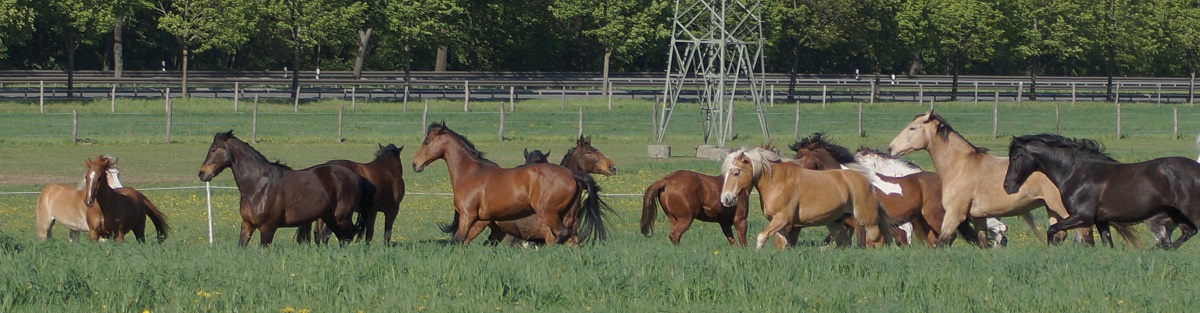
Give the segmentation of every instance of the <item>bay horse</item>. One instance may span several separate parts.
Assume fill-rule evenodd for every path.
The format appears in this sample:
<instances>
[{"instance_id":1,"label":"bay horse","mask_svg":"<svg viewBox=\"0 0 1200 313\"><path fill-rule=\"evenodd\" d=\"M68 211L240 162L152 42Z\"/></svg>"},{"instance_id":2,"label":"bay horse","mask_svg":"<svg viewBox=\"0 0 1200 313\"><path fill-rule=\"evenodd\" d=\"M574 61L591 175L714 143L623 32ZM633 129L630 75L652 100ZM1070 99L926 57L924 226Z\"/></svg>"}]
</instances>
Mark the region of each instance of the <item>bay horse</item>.
<instances>
[{"instance_id":1,"label":"bay horse","mask_svg":"<svg viewBox=\"0 0 1200 313\"><path fill-rule=\"evenodd\" d=\"M238 246L245 247L256 229L260 232L260 246L265 247L270 245L278 228L305 226L321 218L333 231L343 244L348 243L361 228L365 215L373 209L374 187L345 166L319 165L297 171L277 162L270 162L261 154L247 143L234 136L232 131L216 133L197 174L201 181L208 182L228 167L232 170L235 183L240 194L239 209L242 220ZM360 213L357 224L351 220L354 211Z\"/></svg>"},{"instance_id":2,"label":"bay horse","mask_svg":"<svg viewBox=\"0 0 1200 313\"><path fill-rule=\"evenodd\" d=\"M591 137L585 137L581 135L577 140L575 147L568 149L560 163L560 165L574 171L579 171L608 176L615 175L617 170L613 162L597 149L591 145Z\"/></svg>"},{"instance_id":3,"label":"bay horse","mask_svg":"<svg viewBox=\"0 0 1200 313\"><path fill-rule=\"evenodd\" d=\"M523 150L523 154L525 161L523 164L549 163L548 159L551 152L551 150L549 150L544 153L542 151L534 149L531 153L527 148Z\"/></svg>"},{"instance_id":4,"label":"bay horse","mask_svg":"<svg viewBox=\"0 0 1200 313\"><path fill-rule=\"evenodd\" d=\"M894 156L901 156L916 150L927 150L937 171L943 182L942 202L946 212L938 242L942 246L952 239L953 231L970 216L976 225L984 225L986 217L1018 216L1027 213L1038 207L1045 206L1051 218L1057 220L1069 215L1062 203L1058 188L1042 173L1033 173L1015 193L1004 193L1003 183L1009 162L1008 157L999 157L988 154L987 149L976 147L955 131L945 119L931 110L914 117L889 144L888 153ZM1090 245L1095 243L1090 229L1080 229L1077 234L1079 239ZM980 227L977 237L979 247L986 247L987 233ZM1027 224L1034 232L1038 233L1036 224L1026 219ZM1066 233L1062 233L1049 243L1059 242Z\"/></svg>"},{"instance_id":5,"label":"bay horse","mask_svg":"<svg viewBox=\"0 0 1200 313\"><path fill-rule=\"evenodd\" d=\"M467 244L492 222L517 220L532 217L537 229L527 236L532 239L537 232L548 245L562 243L576 235L580 241L604 240L607 236L602 217L605 206L598 193L600 189L588 173L572 171L558 165L541 163L511 168L503 168L483 156L468 139L448 128L443 122L431 124L427 129L427 134L413 160L413 170L419 173L429 164L439 159L445 160L450 176L456 212L456 219L442 229L454 231L451 242ZM588 197L584 200L583 191L588 191Z\"/></svg>"},{"instance_id":6,"label":"bay horse","mask_svg":"<svg viewBox=\"0 0 1200 313\"><path fill-rule=\"evenodd\" d=\"M749 203L748 190L737 198L736 204L729 206L723 204L720 199L723 176L713 176L685 170L677 170L650 184L644 193L642 215L640 221L641 233L648 238L652 235L654 222L657 218L658 205L661 205L663 213L667 216L670 226L669 238L674 245L678 245L682 236L695 220L718 223L730 245L739 244L743 247L747 245L746 234ZM736 231L737 239L736 244L734 237Z\"/></svg>"},{"instance_id":7,"label":"bay horse","mask_svg":"<svg viewBox=\"0 0 1200 313\"><path fill-rule=\"evenodd\" d=\"M758 189L762 209L769 222L756 238L756 248L761 248L770 234L787 243L788 238L784 231L788 226L799 227L826 225L832 234L845 227L839 221L849 212L865 229L864 241L871 247L882 246L891 236L886 215L879 206L871 183L863 173L852 170L837 169L820 171L810 170L792 162L783 162L777 153L761 148L742 148L728 155L722 165L723 182L722 186L721 204L733 207L741 197L746 197L750 188Z\"/></svg>"},{"instance_id":8,"label":"bay horse","mask_svg":"<svg viewBox=\"0 0 1200 313\"><path fill-rule=\"evenodd\" d=\"M56 224L60 224L68 229L70 242L76 240L81 232L89 232L86 216L88 207L82 203L85 195L83 180L74 186L66 184L51 184L46 186L39 195L37 202L36 211L35 237L40 241L45 241L52 235L51 229ZM118 177L120 172L118 167L117 158L109 155L103 155L98 158L109 160L110 164L107 177L109 186L115 189L123 187Z\"/></svg>"},{"instance_id":9,"label":"bay horse","mask_svg":"<svg viewBox=\"0 0 1200 313\"><path fill-rule=\"evenodd\" d=\"M331 160L322 165L340 166L349 169L372 185L374 190L373 210L367 213L362 225L365 229L359 231L368 243L372 240L377 213L383 213L384 239L385 244L391 243L393 226L399 211L399 207L405 195L405 183L403 177L403 163L399 156L404 147L397 147L390 143L386 146L379 145L374 159L367 163L360 163L348 160ZM318 241L327 242L330 233L323 221L318 219L315 223L316 237ZM300 233L307 233L302 226Z\"/></svg>"},{"instance_id":10,"label":"bay horse","mask_svg":"<svg viewBox=\"0 0 1200 313\"><path fill-rule=\"evenodd\" d=\"M1181 236L1175 243L1164 237L1157 238L1159 248L1175 249L1195 235L1197 223L1200 219L1200 165L1191 159L1180 157L1164 157L1136 163L1120 163L1105 154L1097 142L1086 139L1072 139L1050 133L1015 137L1011 140L1009 155L1010 159L1003 187L1006 192L1015 193L1023 183L1037 173L1042 173L1063 191L1063 201L1070 215L1048 227L1049 232L1096 225L1104 245L1113 246L1109 229L1117 223L1139 222L1158 215L1166 215L1181 228Z\"/></svg>"},{"instance_id":11,"label":"bay horse","mask_svg":"<svg viewBox=\"0 0 1200 313\"><path fill-rule=\"evenodd\" d=\"M86 218L89 231L89 239L96 241L102 238L113 238L120 242L124 242L124 235L132 231L139 242L145 242L145 223L148 216L155 226L158 242L161 243L167 239L170 228L165 215L146 197L134 188L128 187L113 189L109 183L108 175L112 166L108 157L100 156L94 161L86 160L87 169L84 175L83 189L84 193L83 204L87 207Z\"/></svg>"}]
</instances>

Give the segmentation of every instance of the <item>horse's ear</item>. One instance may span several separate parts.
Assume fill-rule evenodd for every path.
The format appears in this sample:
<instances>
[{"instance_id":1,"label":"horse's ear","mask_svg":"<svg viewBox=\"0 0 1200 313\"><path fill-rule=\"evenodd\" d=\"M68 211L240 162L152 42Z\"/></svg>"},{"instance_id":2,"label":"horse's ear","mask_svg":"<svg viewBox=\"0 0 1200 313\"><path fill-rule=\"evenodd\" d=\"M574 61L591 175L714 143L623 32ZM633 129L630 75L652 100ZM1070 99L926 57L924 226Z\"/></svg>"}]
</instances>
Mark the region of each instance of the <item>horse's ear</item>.
<instances>
[{"instance_id":1,"label":"horse's ear","mask_svg":"<svg viewBox=\"0 0 1200 313\"><path fill-rule=\"evenodd\" d=\"M527 148L524 148L523 152L523 156L527 159L529 157L529 153Z\"/></svg>"},{"instance_id":2,"label":"horse's ear","mask_svg":"<svg viewBox=\"0 0 1200 313\"><path fill-rule=\"evenodd\" d=\"M547 150L543 155L548 159L550 158L550 155L552 150Z\"/></svg>"},{"instance_id":3,"label":"horse's ear","mask_svg":"<svg viewBox=\"0 0 1200 313\"><path fill-rule=\"evenodd\" d=\"M403 150L405 146L402 145L397 148L397 154L398 154L403 151Z\"/></svg>"},{"instance_id":4,"label":"horse's ear","mask_svg":"<svg viewBox=\"0 0 1200 313\"><path fill-rule=\"evenodd\" d=\"M935 113L933 109L932 109L928 111L927 112L924 116L923 123L927 123L933 120L933 117Z\"/></svg>"},{"instance_id":5,"label":"horse's ear","mask_svg":"<svg viewBox=\"0 0 1200 313\"><path fill-rule=\"evenodd\" d=\"M588 136L584 138L584 145L590 146L591 144L591 138L592 137Z\"/></svg>"},{"instance_id":6,"label":"horse's ear","mask_svg":"<svg viewBox=\"0 0 1200 313\"><path fill-rule=\"evenodd\" d=\"M382 151L382 149L383 151L385 147L381 144L376 144L378 145L378 149Z\"/></svg>"}]
</instances>

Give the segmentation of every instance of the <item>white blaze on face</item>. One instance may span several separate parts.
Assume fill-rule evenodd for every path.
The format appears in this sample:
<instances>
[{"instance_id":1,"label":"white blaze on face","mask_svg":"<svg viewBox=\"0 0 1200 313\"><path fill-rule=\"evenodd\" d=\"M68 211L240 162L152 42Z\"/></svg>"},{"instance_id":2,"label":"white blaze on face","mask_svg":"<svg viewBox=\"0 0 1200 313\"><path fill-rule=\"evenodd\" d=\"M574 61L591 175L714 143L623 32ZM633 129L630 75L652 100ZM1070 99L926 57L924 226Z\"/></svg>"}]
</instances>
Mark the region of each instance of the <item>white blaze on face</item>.
<instances>
[{"instance_id":1,"label":"white blaze on face","mask_svg":"<svg viewBox=\"0 0 1200 313\"><path fill-rule=\"evenodd\" d=\"M735 205L737 198L736 194L732 192L728 191L723 191L720 197L721 204L727 207L731 207ZM727 187L729 182L730 174L726 172L723 178L723 188Z\"/></svg>"}]
</instances>

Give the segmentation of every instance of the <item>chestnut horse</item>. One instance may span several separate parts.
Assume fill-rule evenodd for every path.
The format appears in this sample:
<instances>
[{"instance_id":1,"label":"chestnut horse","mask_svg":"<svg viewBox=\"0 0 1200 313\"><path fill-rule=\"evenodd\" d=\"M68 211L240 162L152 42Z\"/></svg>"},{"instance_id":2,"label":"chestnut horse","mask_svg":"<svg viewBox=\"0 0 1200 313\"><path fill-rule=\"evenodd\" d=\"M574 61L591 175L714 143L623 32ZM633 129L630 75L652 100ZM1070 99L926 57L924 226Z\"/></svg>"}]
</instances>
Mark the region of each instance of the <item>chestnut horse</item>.
<instances>
[{"instance_id":1,"label":"chestnut horse","mask_svg":"<svg viewBox=\"0 0 1200 313\"><path fill-rule=\"evenodd\" d=\"M439 159L445 160L449 171L456 212L455 224L448 225L444 230L454 229L453 242L467 244L493 221L510 221L530 217L537 218L538 231L547 244L557 244L577 235L581 241L588 241L593 233L598 240L605 240L606 232L602 218L603 204L598 195L599 188L587 173L574 172L561 166L549 164L536 164L510 168L503 168L482 156L471 142L442 123L433 123L427 129L427 134L413 160L413 170L420 173L429 164ZM588 198L583 199L583 191L588 191ZM573 229L578 221L578 233Z\"/></svg>"},{"instance_id":2,"label":"chestnut horse","mask_svg":"<svg viewBox=\"0 0 1200 313\"><path fill-rule=\"evenodd\" d=\"M1003 186L1004 175L1008 169L1009 158L989 155L985 149L974 146L951 127L947 121L932 111L917 115L889 144L889 154L901 156L916 150L927 150L937 171L943 180L943 193L942 202L946 212L938 245L947 243L952 239L953 231L969 216L976 225L984 225L984 218L1022 215L1040 206L1046 206L1050 217L1058 220L1069 215L1062 203L1058 188L1043 174L1034 172L1014 194L1005 194ZM1095 244L1090 229L1079 229L1078 237L1087 244ZM978 236L979 246L986 246L987 233L980 227ZM1027 222L1028 226L1037 234L1037 225ZM1059 241L1063 234L1050 243Z\"/></svg>"},{"instance_id":3,"label":"chestnut horse","mask_svg":"<svg viewBox=\"0 0 1200 313\"><path fill-rule=\"evenodd\" d=\"M70 242L76 240L80 232L89 232L86 218L87 208L83 203L84 193L82 180L74 186L66 184L55 184L47 185L39 195L37 202L36 214L35 237L40 241L44 241L51 236L51 228L56 224L60 224L68 229ZM116 158L108 155L103 155L98 158L109 160L110 164L108 175L108 183L113 189L122 188L119 178L119 171Z\"/></svg>"},{"instance_id":4,"label":"chestnut horse","mask_svg":"<svg viewBox=\"0 0 1200 313\"><path fill-rule=\"evenodd\" d=\"M783 162L775 152L761 148L743 148L728 155L722 165L722 172L725 179L722 186L721 201L723 205L732 206L743 197L749 196L746 192L752 187L758 190L763 212L769 221L756 238L756 248L761 248L768 236L773 235L786 243L789 239L785 231L788 227L802 227L826 224L831 233L838 233L841 238L849 235L840 221L849 212L865 229L865 240L868 246L876 247L881 246L891 237L886 214L879 206L871 183L863 173L852 170L810 170L791 162Z\"/></svg>"},{"instance_id":5,"label":"chestnut horse","mask_svg":"<svg viewBox=\"0 0 1200 313\"><path fill-rule=\"evenodd\" d=\"M393 143L386 146L380 145L374 159L366 164L347 160L332 160L323 164L328 165L345 167L364 179L374 187L373 212L367 213L362 225L365 229L359 232L364 235L367 242L371 241L373 237L375 220L378 213L384 213L384 240L385 244L391 243L393 225L399 211L399 206L405 195L405 185L403 177L403 163L399 157L403 147L396 147ZM330 234L329 230L321 219L315 222L318 233L314 234L319 241L326 242ZM303 226L298 234L306 233Z\"/></svg>"},{"instance_id":6,"label":"chestnut horse","mask_svg":"<svg viewBox=\"0 0 1200 313\"><path fill-rule=\"evenodd\" d=\"M671 228L669 238L673 244L678 245L682 236L695 220L718 223L730 245L740 244L742 247L747 245L746 234L749 199L748 194L739 195L736 205L730 206L723 205L720 199L721 188L723 177L707 175L685 170L677 170L652 183L646 190L643 197L643 208L640 223L642 234L648 238L652 235L654 222L657 218L658 205L661 204L663 213L667 216ZM737 242L733 241L736 229Z\"/></svg>"},{"instance_id":7,"label":"chestnut horse","mask_svg":"<svg viewBox=\"0 0 1200 313\"><path fill-rule=\"evenodd\" d=\"M835 144L825 139L824 133L816 132L810 136L797 141L789 145L789 149L795 152L794 162L805 168L813 170L842 169L855 169L861 172L869 169L859 165L846 148ZM872 183L877 197L890 193L899 194L902 190L900 185L884 181L873 172L864 173ZM848 215L842 222L847 229L854 228L856 234L862 237L862 229L853 217ZM908 245L907 236L902 235L899 228L892 228L893 234L901 245ZM789 243L794 245L799 234L800 228L788 228ZM836 233L832 233L823 241L827 244L835 240ZM893 219L907 222L907 218L891 215Z\"/></svg>"},{"instance_id":8,"label":"chestnut horse","mask_svg":"<svg viewBox=\"0 0 1200 313\"><path fill-rule=\"evenodd\" d=\"M232 131L216 133L206 156L199 169L198 176L201 181L208 182L226 168L231 168L240 196L239 209L242 219L239 246L246 247L255 229L261 232L260 245L265 247L270 245L278 228L306 226L321 218L333 231L343 244L348 243L359 229L367 212L373 209L374 186L345 167L326 165L319 165L300 170L294 170L285 165L269 161L251 146L233 135ZM360 213L357 225L350 219L355 211Z\"/></svg>"},{"instance_id":9,"label":"chestnut horse","mask_svg":"<svg viewBox=\"0 0 1200 313\"><path fill-rule=\"evenodd\" d=\"M115 190L110 186L108 176L110 169L113 165L108 158L101 156L94 161L86 159L87 169L84 176L84 193L83 203L87 208L86 218L89 230L89 239L95 241L101 238L112 238L124 243L124 235L131 231L139 242L145 242L145 222L148 216L156 228L158 243L164 242L167 237L170 228L164 214L147 198L143 194L131 187L124 187Z\"/></svg>"}]
</instances>

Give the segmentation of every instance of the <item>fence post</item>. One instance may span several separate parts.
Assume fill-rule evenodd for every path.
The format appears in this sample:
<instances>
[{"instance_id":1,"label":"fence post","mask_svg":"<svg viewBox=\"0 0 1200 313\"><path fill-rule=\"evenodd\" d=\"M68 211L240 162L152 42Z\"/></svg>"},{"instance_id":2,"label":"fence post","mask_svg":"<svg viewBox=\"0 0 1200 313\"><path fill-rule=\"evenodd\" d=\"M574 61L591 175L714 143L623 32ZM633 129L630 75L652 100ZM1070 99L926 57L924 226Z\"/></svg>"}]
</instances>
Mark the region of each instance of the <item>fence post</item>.
<instances>
[{"instance_id":1,"label":"fence post","mask_svg":"<svg viewBox=\"0 0 1200 313\"><path fill-rule=\"evenodd\" d=\"M511 86L510 85L509 102L509 112L513 112L515 108L515 88Z\"/></svg>"},{"instance_id":2,"label":"fence post","mask_svg":"<svg viewBox=\"0 0 1200 313\"><path fill-rule=\"evenodd\" d=\"M116 88L116 84L113 84L110 94L110 111L111 113L115 113L115 101L116 95L115 97Z\"/></svg>"},{"instance_id":3,"label":"fence post","mask_svg":"<svg viewBox=\"0 0 1200 313\"><path fill-rule=\"evenodd\" d=\"M409 86L405 84L404 88L403 101L403 111L407 113L407 109L409 94Z\"/></svg>"},{"instance_id":4,"label":"fence post","mask_svg":"<svg viewBox=\"0 0 1200 313\"><path fill-rule=\"evenodd\" d=\"M170 94L170 88L166 88L165 95L166 124L165 143L170 144L171 142L172 114L172 104Z\"/></svg>"},{"instance_id":5,"label":"fence post","mask_svg":"<svg viewBox=\"0 0 1200 313\"><path fill-rule=\"evenodd\" d=\"M861 101L858 104L857 126L858 130L857 135L859 137L864 137L863 128L862 129L863 111L863 105Z\"/></svg>"},{"instance_id":6,"label":"fence post","mask_svg":"<svg viewBox=\"0 0 1200 313\"><path fill-rule=\"evenodd\" d=\"M578 110L578 136L582 138L583 132L583 107L579 105Z\"/></svg>"},{"instance_id":7,"label":"fence post","mask_svg":"<svg viewBox=\"0 0 1200 313\"><path fill-rule=\"evenodd\" d=\"M77 144L78 140L78 117L77 112L76 110L72 110L72 142Z\"/></svg>"},{"instance_id":8,"label":"fence post","mask_svg":"<svg viewBox=\"0 0 1200 313\"><path fill-rule=\"evenodd\" d=\"M1020 104L1023 97L1023 81L1019 81L1021 82L1018 82L1017 93L1015 100L1017 104Z\"/></svg>"},{"instance_id":9,"label":"fence post","mask_svg":"<svg viewBox=\"0 0 1200 313\"><path fill-rule=\"evenodd\" d=\"M822 109L825 109L827 100L827 85L822 85L822 93L821 97Z\"/></svg>"},{"instance_id":10,"label":"fence post","mask_svg":"<svg viewBox=\"0 0 1200 313\"><path fill-rule=\"evenodd\" d=\"M1076 89L1076 85L1075 83L1071 83L1071 106L1074 107L1076 102L1076 94L1077 96Z\"/></svg>"},{"instance_id":11,"label":"fence post","mask_svg":"<svg viewBox=\"0 0 1200 313\"><path fill-rule=\"evenodd\" d=\"M876 91L877 86L874 80L873 79L870 83L870 87L869 94L870 94L869 98L869 102L872 106L873 105L877 94L877 89Z\"/></svg>"},{"instance_id":12,"label":"fence post","mask_svg":"<svg viewBox=\"0 0 1200 313\"><path fill-rule=\"evenodd\" d=\"M257 143L257 118L259 98L259 94L255 93L254 102L252 112L252 116L251 143Z\"/></svg>"},{"instance_id":13,"label":"fence post","mask_svg":"<svg viewBox=\"0 0 1200 313\"><path fill-rule=\"evenodd\" d=\"M1120 90L1120 86L1121 86L1120 82L1117 82L1115 88L1115 92L1114 103L1119 104Z\"/></svg>"},{"instance_id":14,"label":"fence post","mask_svg":"<svg viewBox=\"0 0 1200 313\"><path fill-rule=\"evenodd\" d=\"M356 86L352 86L351 93L351 105L352 111L355 110L356 106Z\"/></svg>"},{"instance_id":15,"label":"fence post","mask_svg":"<svg viewBox=\"0 0 1200 313\"><path fill-rule=\"evenodd\" d=\"M800 125L800 103L797 99L796 104L794 120L794 127L793 140L798 140L799 129Z\"/></svg>"},{"instance_id":16,"label":"fence post","mask_svg":"<svg viewBox=\"0 0 1200 313\"><path fill-rule=\"evenodd\" d=\"M39 81L39 113L45 114L44 113L44 81Z\"/></svg>"},{"instance_id":17,"label":"fence post","mask_svg":"<svg viewBox=\"0 0 1200 313\"><path fill-rule=\"evenodd\" d=\"M340 105L337 117L337 142L344 142L344 137L342 136L343 130L343 117L344 105Z\"/></svg>"},{"instance_id":18,"label":"fence post","mask_svg":"<svg viewBox=\"0 0 1200 313\"><path fill-rule=\"evenodd\" d=\"M469 81L464 81L464 112L469 112L469 100L470 96L469 85Z\"/></svg>"},{"instance_id":19,"label":"fence post","mask_svg":"<svg viewBox=\"0 0 1200 313\"><path fill-rule=\"evenodd\" d=\"M234 104L234 110L235 114L238 110L240 97L240 85L238 81L235 81L234 92L233 96Z\"/></svg>"},{"instance_id":20,"label":"fence post","mask_svg":"<svg viewBox=\"0 0 1200 313\"><path fill-rule=\"evenodd\" d=\"M1122 131L1121 127L1122 125L1122 121L1121 106L1119 102L1117 102L1116 105L1116 130L1117 140L1122 139Z\"/></svg>"},{"instance_id":21,"label":"fence post","mask_svg":"<svg viewBox=\"0 0 1200 313\"><path fill-rule=\"evenodd\" d=\"M999 92L995 92L994 100L993 113L993 129L992 134L994 139L998 138L998 112Z\"/></svg>"},{"instance_id":22,"label":"fence post","mask_svg":"<svg viewBox=\"0 0 1200 313\"><path fill-rule=\"evenodd\" d=\"M1161 104L1162 100L1162 88L1161 83L1157 83L1157 99L1156 104Z\"/></svg>"},{"instance_id":23,"label":"fence post","mask_svg":"<svg viewBox=\"0 0 1200 313\"><path fill-rule=\"evenodd\" d=\"M566 86L562 86L562 92L561 97L560 110L565 110L566 94Z\"/></svg>"},{"instance_id":24,"label":"fence post","mask_svg":"<svg viewBox=\"0 0 1200 313\"><path fill-rule=\"evenodd\" d=\"M659 127L658 124L658 109L659 103L657 95L656 95L651 105L652 111L651 120L652 118L652 133L653 137L652 138L656 140L658 136Z\"/></svg>"},{"instance_id":25,"label":"fence post","mask_svg":"<svg viewBox=\"0 0 1200 313\"><path fill-rule=\"evenodd\" d=\"M977 81L975 82L974 83L974 103L972 104L977 105L978 103L979 94L978 85L978 81Z\"/></svg>"},{"instance_id":26,"label":"fence post","mask_svg":"<svg viewBox=\"0 0 1200 313\"><path fill-rule=\"evenodd\" d=\"M504 135L506 120L505 116L505 112L503 102L499 106L499 116L498 137L498 141L503 142L504 140Z\"/></svg>"},{"instance_id":27,"label":"fence post","mask_svg":"<svg viewBox=\"0 0 1200 313\"><path fill-rule=\"evenodd\" d=\"M1173 132L1172 139L1179 139L1178 130L1178 108L1176 107L1174 108L1173 109Z\"/></svg>"},{"instance_id":28,"label":"fence post","mask_svg":"<svg viewBox=\"0 0 1200 313\"><path fill-rule=\"evenodd\" d=\"M607 106L608 110L612 111L612 81L610 80L607 84L606 90L607 98Z\"/></svg>"},{"instance_id":29,"label":"fence post","mask_svg":"<svg viewBox=\"0 0 1200 313\"><path fill-rule=\"evenodd\" d=\"M211 182L206 182L205 190L206 190L207 215L208 227L208 240L211 246L213 243L213 232L212 205L212 201Z\"/></svg>"},{"instance_id":30,"label":"fence post","mask_svg":"<svg viewBox=\"0 0 1200 313\"><path fill-rule=\"evenodd\" d=\"M775 86L771 85L769 89L769 93L768 97L769 107L773 108L775 107L774 102L775 93L774 90Z\"/></svg>"},{"instance_id":31,"label":"fence post","mask_svg":"<svg viewBox=\"0 0 1200 313\"><path fill-rule=\"evenodd\" d=\"M301 87L297 86L295 92L295 96L293 100L294 104L294 112L298 112L298 104L300 96L300 88Z\"/></svg>"},{"instance_id":32,"label":"fence post","mask_svg":"<svg viewBox=\"0 0 1200 313\"><path fill-rule=\"evenodd\" d=\"M923 85L920 85L919 83L918 104L919 106L923 105L923 98L924 100L923 91Z\"/></svg>"},{"instance_id":33,"label":"fence post","mask_svg":"<svg viewBox=\"0 0 1200 313\"><path fill-rule=\"evenodd\" d=\"M936 96L935 96L931 98L929 108L930 111L933 111L934 109L936 98Z\"/></svg>"},{"instance_id":34,"label":"fence post","mask_svg":"<svg viewBox=\"0 0 1200 313\"><path fill-rule=\"evenodd\" d=\"M422 118L420 127L422 136L423 137L428 134L427 133L427 126L426 128L427 123L428 103L428 99L424 99L423 103L424 105L424 109L422 114Z\"/></svg>"},{"instance_id":35,"label":"fence post","mask_svg":"<svg viewBox=\"0 0 1200 313\"><path fill-rule=\"evenodd\" d=\"M1061 123L1060 114L1060 103L1056 101L1055 104L1055 112L1056 122L1055 124L1056 134L1060 134L1060 127Z\"/></svg>"}]
</instances>

